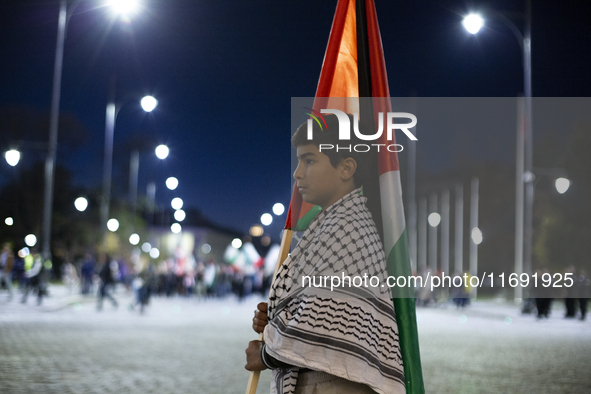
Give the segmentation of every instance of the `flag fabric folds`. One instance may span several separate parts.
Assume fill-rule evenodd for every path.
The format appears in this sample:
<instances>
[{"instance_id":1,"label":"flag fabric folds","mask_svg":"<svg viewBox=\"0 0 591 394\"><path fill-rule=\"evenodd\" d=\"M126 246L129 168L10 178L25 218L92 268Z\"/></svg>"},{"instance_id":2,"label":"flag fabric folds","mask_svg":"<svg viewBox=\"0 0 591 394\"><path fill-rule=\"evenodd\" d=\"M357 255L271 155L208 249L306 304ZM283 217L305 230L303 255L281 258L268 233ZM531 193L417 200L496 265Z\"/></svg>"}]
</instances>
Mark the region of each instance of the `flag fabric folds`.
<instances>
[{"instance_id":1,"label":"flag fabric folds","mask_svg":"<svg viewBox=\"0 0 591 394\"><path fill-rule=\"evenodd\" d=\"M391 112L387 74L375 6L373 0L339 0L337 6L314 101L314 110L319 111L324 108L337 109L351 114L360 112L360 119L371 127L378 122L378 114ZM387 262L388 276L411 275L410 262L404 216L398 158L396 153L382 149L376 153L376 184L364 185L364 194L375 196L372 200L380 202L372 211L377 226L381 233ZM407 393L423 393L424 389L419 350L413 294L403 293L393 298L399 332ZM305 230L321 209L304 202L296 187L293 191L285 228L298 231ZM373 97L371 106L360 104L359 97ZM385 132L376 143L390 144L396 142L388 140Z\"/></svg>"}]
</instances>

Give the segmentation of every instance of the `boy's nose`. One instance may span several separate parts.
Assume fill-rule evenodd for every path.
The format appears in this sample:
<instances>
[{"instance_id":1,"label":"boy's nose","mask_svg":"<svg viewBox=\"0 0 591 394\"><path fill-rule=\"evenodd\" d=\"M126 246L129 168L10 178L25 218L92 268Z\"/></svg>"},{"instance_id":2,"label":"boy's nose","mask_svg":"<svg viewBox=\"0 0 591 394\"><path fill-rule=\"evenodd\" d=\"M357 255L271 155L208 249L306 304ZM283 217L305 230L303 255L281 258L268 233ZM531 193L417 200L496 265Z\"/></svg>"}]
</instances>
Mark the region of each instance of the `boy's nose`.
<instances>
[{"instance_id":1,"label":"boy's nose","mask_svg":"<svg viewBox=\"0 0 591 394\"><path fill-rule=\"evenodd\" d=\"M301 179L302 177L302 175L300 170L300 166L299 163L295 170L293 174L293 177L297 180Z\"/></svg>"}]
</instances>

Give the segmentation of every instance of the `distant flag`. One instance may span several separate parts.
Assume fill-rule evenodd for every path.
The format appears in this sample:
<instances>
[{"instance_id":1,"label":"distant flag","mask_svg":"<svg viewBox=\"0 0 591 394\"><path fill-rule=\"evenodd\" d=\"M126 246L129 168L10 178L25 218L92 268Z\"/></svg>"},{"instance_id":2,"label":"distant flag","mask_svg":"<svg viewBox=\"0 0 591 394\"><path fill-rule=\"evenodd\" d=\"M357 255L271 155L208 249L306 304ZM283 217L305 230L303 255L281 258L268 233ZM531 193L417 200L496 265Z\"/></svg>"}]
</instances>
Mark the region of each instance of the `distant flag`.
<instances>
[{"instance_id":1,"label":"distant flag","mask_svg":"<svg viewBox=\"0 0 591 394\"><path fill-rule=\"evenodd\" d=\"M373 111L375 123L377 124L377 113L391 112L388 83L383 52L375 8L373 0L339 0L337 6L316 93L312 115L324 108L337 109L351 114L355 112L360 113L360 119L364 119L363 114L367 109L363 104L361 108L358 97L373 97ZM395 153L382 149L377 154L375 186L364 184L364 194L375 196L374 200L382 201L372 212L377 225L383 236L383 242L387 260L388 276L411 275L411 270L404 216L398 159ZM411 297L403 298L399 296L394 301L400 338L400 344L404 367L406 388L407 393L424 393L414 301ZM321 208L304 202L296 186L293 191L285 228L298 231L306 229ZM391 144L396 142L386 140L386 132L377 143Z\"/></svg>"}]
</instances>

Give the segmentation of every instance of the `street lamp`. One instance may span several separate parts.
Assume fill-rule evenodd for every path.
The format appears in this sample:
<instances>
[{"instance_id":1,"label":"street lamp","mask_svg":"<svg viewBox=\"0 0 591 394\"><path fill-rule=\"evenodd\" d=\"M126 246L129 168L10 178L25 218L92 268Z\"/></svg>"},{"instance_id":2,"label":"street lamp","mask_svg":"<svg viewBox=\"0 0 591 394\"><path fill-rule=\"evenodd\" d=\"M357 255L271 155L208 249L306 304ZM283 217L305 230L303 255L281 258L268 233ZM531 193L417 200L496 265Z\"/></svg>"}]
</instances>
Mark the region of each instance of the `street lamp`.
<instances>
[{"instance_id":1,"label":"street lamp","mask_svg":"<svg viewBox=\"0 0 591 394\"><path fill-rule=\"evenodd\" d=\"M558 193L563 194L569 189L570 185L570 180L566 178L562 177L561 177L555 180L555 186Z\"/></svg>"},{"instance_id":2,"label":"street lamp","mask_svg":"<svg viewBox=\"0 0 591 394\"><path fill-rule=\"evenodd\" d=\"M17 165L20 160L20 153L17 149L12 149L5 152L5 158L8 164L13 167Z\"/></svg>"},{"instance_id":3,"label":"street lamp","mask_svg":"<svg viewBox=\"0 0 591 394\"><path fill-rule=\"evenodd\" d=\"M435 211L428 216L428 221L430 226L432 227L436 227L440 224L441 220L441 215Z\"/></svg>"},{"instance_id":4,"label":"street lamp","mask_svg":"<svg viewBox=\"0 0 591 394\"><path fill-rule=\"evenodd\" d=\"M273 219L273 217L268 213L264 213L261 217L260 219L262 224L266 226L268 226L272 223Z\"/></svg>"},{"instance_id":5,"label":"street lamp","mask_svg":"<svg viewBox=\"0 0 591 394\"><path fill-rule=\"evenodd\" d=\"M174 216L175 220L179 221L179 222L183 221L186 217L186 213L181 209L175 211Z\"/></svg>"},{"instance_id":6,"label":"street lamp","mask_svg":"<svg viewBox=\"0 0 591 394\"><path fill-rule=\"evenodd\" d=\"M176 234L180 233L182 230L182 226L178 223L173 223L171 226L171 231Z\"/></svg>"},{"instance_id":7,"label":"street lamp","mask_svg":"<svg viewBox=\"0 0 591 394\"><path fill-rule=\"evenodd\" d=\"M525 104L523 110L523 122L517 135L516 186L516 206L515 265L514 270L517 275L531 272L534 188L533 180L528 181L524 175L533 171L533 139L532 116L532 105L531 101L532 93L531 62L531 0L525 0L525 16L523 34L511 20L501 13L495 12L490 13L502 22L511 30L518 42L522 51L524 82L524 98ZM472 14L469 20L466 16L464 25L469 32L473 34L479 30L475 28L478 24L476 15ZM521 286L516 286L514 296L517 302L523 298ZM484 19L481 24L484 25Z\"/></svg>"},{"instance_id":8,"label":"street lamp","mask_svg":"<svg viewBox=\"0 0 591 394\"><path fill-rule=\"evenodd\" d=\"M272 209L274 214L278 216L282 215L284 213L285 209L284 205L280 203L275 203L277 204L274 204Z\"/></svg>"},{"instance_id":9,"label":"street lamp","mask_svg":"<svg viewBox=\"0 0 591 394\"><path fill-rule=\"evenodd\" d=\"M37 241L37 239L35 235L33 234L28 234L24 239L27 246L32 247L36 245Z\"/></svg>"},{"instance_id":10,"label":"street lamp","mask_svg":"<svg viewBox=\"0 0 591 394\"><path fill-rule=\"evenodd\" d=\"M48 152L45 163L44 191L43 208L43 232L42 236L43 242L42 248L43 258L50 259L51 230L54 180L54 170L56 157L58 134L58 127L63 59L66 30L67 24L72 14L68 15L68 7L67 0L60 0L60 5L58 23L58 29L54 62L54 67L50 119ZM110 0L109 5L121 11L130 12L129 4L138 2L137 1L127 0ZM104 214L104 219L108 218L108 204L105 208L101 206L101 215ZM72 4L72 12L79 5L79 3ZM104 221L101 225L101 230L104 226ZM111 151L112 149L112 135L111 137ZM110 182L108 191L110 192ZM125 3L127 6L122 8Z\"/></svg>"},{"instance_id":11,"label":"street lamp","mask_svg":"<svg viewBox=\"0 0 591 394\"><path fill-rule=\"evenodd\" d=\"M139 7L139 2L136 0L109 0L107 4L112 10L116 15L120 15L127 16L137 11Z\"/></svg>"},{"instance_id":12,"label":"street lamp","mask_svg":"<svg viewBox=\"0 0 591 394\"><path fill-rule=\"evenodd\" d=\"M107 227L109 231L114 232L119 228L119 223L117 219L111 218L107 223Z\"/></svg>"},{"instance_id":13,"label":"street lamp","mask_svg":"<svg viewBox=\"0 0 591 394\"><path fill-rule=\"evenodd\" d=\"M482 17L480 15L476 14L469 14L463 19L462 24L469 33L474 34L478 33L480 30L484 25L484 21Z\"/></svg>"},{"instance_id":14,"label":"street lamp","mask_svg":"<svg viewBox=\"0 0 591 394\"><path fill-rule=\"evenodd\" d=\"M167 178L165 183L168 189L171 190L175 190L178 186L179 183L177 178L173 177L168 177L170 178Z\"/></svg>"},{"instance_id":15,"label":"street lamp","mask_svg":"<svg viewBox=\"0 0 591 394\"><path fill-rule=\"evenodd\" d=\"M180 210L182 208L183 204L183 200L181 198L175 197L171 202L171 207L176 210Z\"/></svg>"},{"instance_id":16,"label":"street lamp","mask_svg":"<svg viewBox=\"0 0 591 394\"><path fill-rule=\"evenodd\" d=\"M165 145L161 144L156 147L155 152L156 156L160 159L164 159L168 156L169 152L169 148Z\"/></svg>"},{"instance_id":17,"label":"street lamp","mask_svg":"<svg viewBox=\"0 0 591 394\"><path fill-rule=\"evenodd\" d=\"M104 165L103 172L103 193L101 205L101 232L103 230L109 214L111 187L113 142L114 131L117 117L121 109L126 102L117 104L115 101L115 79L111 79L110 98L106 108L105 137ZM137 197L137 183L139 163L139 153L137 150L132 152L130 160L130 189L132 212L135 213L135 208ZM151 96L146 96L139 102L144 109L143 101L150 97L155 102L150 111L155 108L157 101Z\"/></svg>"},{"instance_id":18,"label":"street lamp","mask_svg":"<svg viewBox=\"0 0 591 394\"><path fill-rule=\"evenodd\" d=\"M75 207L78 211L82 212L85 211L88 206L88 201L86 198L82 197L78 197L74 202Z\"/></svg>"}]
</instances>

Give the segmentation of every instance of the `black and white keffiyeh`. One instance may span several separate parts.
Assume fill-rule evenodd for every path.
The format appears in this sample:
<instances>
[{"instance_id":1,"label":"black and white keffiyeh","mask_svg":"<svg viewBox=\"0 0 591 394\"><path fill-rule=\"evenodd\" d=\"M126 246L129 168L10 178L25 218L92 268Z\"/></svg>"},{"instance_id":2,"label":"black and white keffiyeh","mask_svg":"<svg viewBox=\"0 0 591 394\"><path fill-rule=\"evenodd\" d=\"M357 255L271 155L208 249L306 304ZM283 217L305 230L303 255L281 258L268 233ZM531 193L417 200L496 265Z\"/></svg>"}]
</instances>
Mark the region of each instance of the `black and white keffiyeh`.
<instances>
[{"instance_id":1,"label":"black and white keffiyeh","mask_svg":"<svg viewBox=\"0 0 591 394\"><path fill-rule=\"evenodd\" d=\"M379 394L405 393L403 367L400 353L398 331L393 305L387 287L381 287L387 277L384 251L372 217L365 204L366 198L356 189L317 215L279 271L270 292L268 310L269 322L264 331L267 352L276 359L294 366L293 368L273 370L272 393L283 394L294 393L300 367L327 373L369 386ZM369 287L342 286L331 291L302 285L302 276L356 276L379 277L379 287Z\"/></svg>"}]
</instances>

